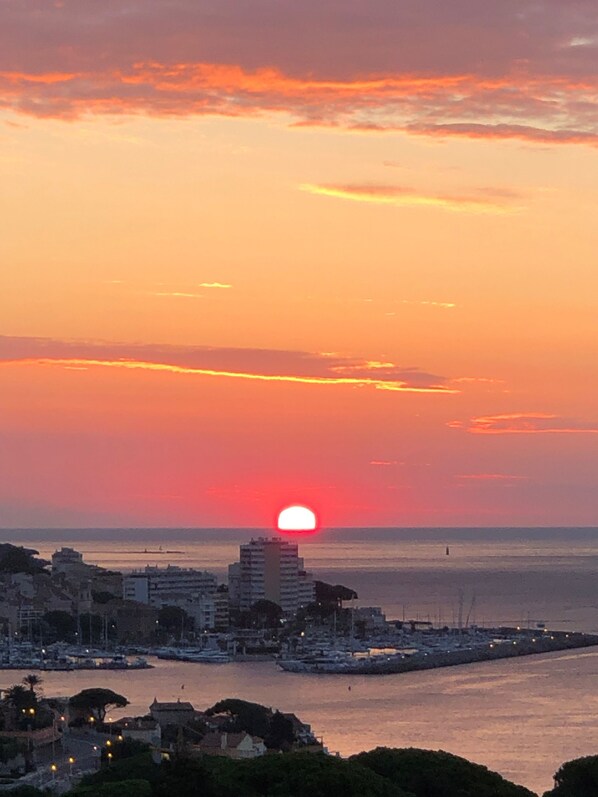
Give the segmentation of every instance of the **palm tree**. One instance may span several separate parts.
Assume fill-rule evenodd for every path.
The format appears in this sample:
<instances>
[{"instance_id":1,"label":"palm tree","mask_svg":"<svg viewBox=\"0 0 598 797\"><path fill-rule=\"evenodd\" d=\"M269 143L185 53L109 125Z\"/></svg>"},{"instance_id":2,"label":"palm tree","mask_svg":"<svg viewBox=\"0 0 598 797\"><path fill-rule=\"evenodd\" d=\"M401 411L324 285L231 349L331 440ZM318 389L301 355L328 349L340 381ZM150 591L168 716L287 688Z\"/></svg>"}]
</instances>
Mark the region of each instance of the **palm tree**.
<instances>
[{"instance_id":1,"label":"palm tree","mask_svg":"<svg viewBox=\"0 0 598 797\"><path fill-rule=\"evenodd\" d=\"M40 688L43 681L42 677L32 673L27 675L22 679L22 683L29 688L29 691L33 694L35 694L36 688Z\"/></svg>"},{"instance_id":2,"label":"palm tree","mask_svg":"<svg viewBox=\"0 0 598 797\"><path fill-rule=\"evenodd\" d=\"M30 692L23 686L19 684L16 684L5 691L5 698L7 703L16 710L20 711L24 708L28 708L31 704Z\"/></svg>"}]
</instances>

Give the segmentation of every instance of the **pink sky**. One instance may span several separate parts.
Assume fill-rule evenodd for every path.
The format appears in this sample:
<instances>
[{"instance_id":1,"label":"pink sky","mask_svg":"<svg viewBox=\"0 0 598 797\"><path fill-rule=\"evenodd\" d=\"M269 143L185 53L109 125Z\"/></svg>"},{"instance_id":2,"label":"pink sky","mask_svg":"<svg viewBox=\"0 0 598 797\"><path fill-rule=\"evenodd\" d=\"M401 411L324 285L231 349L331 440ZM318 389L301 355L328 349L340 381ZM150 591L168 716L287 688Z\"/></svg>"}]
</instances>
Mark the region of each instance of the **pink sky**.
<instances>
[{"instance_id":1,"label":"pink sky","mask_svg":"<svg viewBox=\"0 0 598 797\"><path fill-rule=\"evenodd\" d=\"M267 526L280 505L307 502L325 525L595 525L598 512L597 316L598 10L591 0L418 1L172 0L5 0L0 9L0 262L0 527L120 525Z\"/></svg>"}]
</instances>

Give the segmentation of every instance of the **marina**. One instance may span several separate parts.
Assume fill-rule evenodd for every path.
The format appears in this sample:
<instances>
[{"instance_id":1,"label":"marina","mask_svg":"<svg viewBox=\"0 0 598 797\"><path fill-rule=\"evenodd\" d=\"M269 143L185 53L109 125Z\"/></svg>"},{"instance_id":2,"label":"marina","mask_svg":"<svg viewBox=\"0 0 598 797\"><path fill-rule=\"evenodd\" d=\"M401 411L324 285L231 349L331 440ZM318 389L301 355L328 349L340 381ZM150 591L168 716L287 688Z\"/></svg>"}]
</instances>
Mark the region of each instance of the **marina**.
<instances>
[{"instance_id":1,"label":"marina","mask_svg":"<svg viewBox=\"0 0 598 797\"><path fill-rule=\"evenodd\" d=\"M111 652L79 647L66 647L62 645L53 645L46 648L36 648L28 642L11 644L0 648L0 670L20 670L25 669L35 671L39 670L48 672L57 671L64 672L86 670L112 671L117 670L136 670L152 668L145 657L139 656L132 656L119 652Z\"/></svg>"},{"instance_id":2,"label":"marina","mask_svg":"<svg viewBox=\"0 0 598 797\"><path fill-rule=\"evenodd\" d=\"M477 629L471 634L451 634L430 632L425 638L408 649L369 649L356 652L334 648L310 652L298 657L280 658L277 664L282 670L297 673L326 674L388 675L496 660L559 651L598 646L598 636L581 633L549 632L536 632L502 628L498 629Z\"/></svg>"}]
</instances>

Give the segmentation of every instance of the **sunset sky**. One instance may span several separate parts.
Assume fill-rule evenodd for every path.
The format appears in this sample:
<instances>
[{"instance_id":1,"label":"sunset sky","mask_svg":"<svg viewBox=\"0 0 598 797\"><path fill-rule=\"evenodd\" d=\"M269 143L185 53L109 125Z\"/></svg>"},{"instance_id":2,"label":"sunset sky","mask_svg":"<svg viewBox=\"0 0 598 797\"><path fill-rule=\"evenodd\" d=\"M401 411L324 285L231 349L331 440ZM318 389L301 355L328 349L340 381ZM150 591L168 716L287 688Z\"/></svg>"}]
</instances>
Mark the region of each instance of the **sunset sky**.
<instances>
[{"instance_id":1,"label":"sunset sky","mask_svg":"<svg viewBox=\"0 0 598 797\"><path fill-rule=\"evenodd\" d=\"M1 0L0 16L0 526L268 526L282 505L298 502L314 507L323 526L594 525L598 524L598 5L594 0L105 0Z\"/></svg>"}]
</instances>

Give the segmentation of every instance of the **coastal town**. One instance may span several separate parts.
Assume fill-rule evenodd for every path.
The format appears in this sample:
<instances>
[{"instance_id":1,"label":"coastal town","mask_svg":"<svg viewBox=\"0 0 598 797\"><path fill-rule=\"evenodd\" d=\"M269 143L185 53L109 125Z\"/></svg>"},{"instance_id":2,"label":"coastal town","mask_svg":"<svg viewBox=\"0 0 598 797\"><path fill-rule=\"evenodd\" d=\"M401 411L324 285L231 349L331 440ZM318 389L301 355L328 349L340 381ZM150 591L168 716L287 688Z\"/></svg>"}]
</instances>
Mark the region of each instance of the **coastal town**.
<instances>
[{"instance_id":1,"label":"coastal town","mask_svg":"<svg viewBox=\"0 0 598 797\"><path fill-rule=\"evenodd\" d=\"M292 702L281 709L226 696L204 709L187 699L181 684L178 699L173 699L164 680L165 695L137 692L132 713L119 672L166 666L193 678L208 678L214 666L251 667L251 662L273 662L280 677L337 676L339 688L351 691L354 676L382 676L598 645L598 636L547 628L543 622L515 628L477 626L460 607L454 624L440 627L421 619L388 619L381 607L358 605L358 594L348 586L319 581L306 569L295 542L278 537L259 537L239 546L239 560L229 566L226 582L204 569L150 565L121 574L84 561L82 553L63 546L46 561L35 550L0 543L0 669L6 672L0 691L0 788L24 797L46 793L138 797L179 792L171 780L179 771L205 785L206 778L244 778L242 762L285 759L289 765L267 764L273 778L296 777L296 772L317 770L315 777L329 778L328 768L339 760ZM79 687L53 696L44 689L44 680L82 670L95 671L88 683L73 675ZM167 779L164 793L146 779ZM115 790L97 784L119 780ZM371 794L369 783L359 794ZM225 786L215 794L230 795ZM335 769L332 778L345 777ZM204 793L202 785L190 794ZM131 766L138 774L131 781ZM351 759L341 765L352 768Z\"/></svg>"},{"instance_id":2,"label":"coastal town","mask_svg":"<svg viewBox=\"0 0 598 797\"><path fill-rule=\"evenodd\" d=\"M160 701L154 698L145 715L112 717L109 712L115 709L126 710L127 698L107 688L87 688L69 697L43 695L43 678L31 673L22 682L0 691L0 790L27 785L41 789L46 787L57 793L67 791L83 777L119 760L147 750L156 764L184 754L188 758L205 755L226 757L234 760L257 758L269 752L327 752L321 739L316 738L310 726L294 715L242 700L225 699L204 710L199 710L187 701Z\"/></svg>"},{"instance_id":3,"label":"coastal town","mask_svg":"<svg viewBox=\"0 0 598 797\"><path fill-rule=\"evenodd\" d=\"M388 620L381 607L356 605L358 594L349 587L317 581L306 569L295 542L277 537L260 537L240 546L238 562L230 564L225 584L208 570L152 565L122 574L85 562L81 553L66 546L54 552L49 563L39 558L37 552L5 543L0 546L0 583L3 589L0 604L0 669L52 671L150 669L153 658L209 664L275 659L282 670L298 673L334 674L339 673L376 674L394 673L597 645L597 637L579 632L549 630L541 623L525 627L478 627L459 611L455 625L436 627L427 619Z\"/></svg>"}]
</instances>

